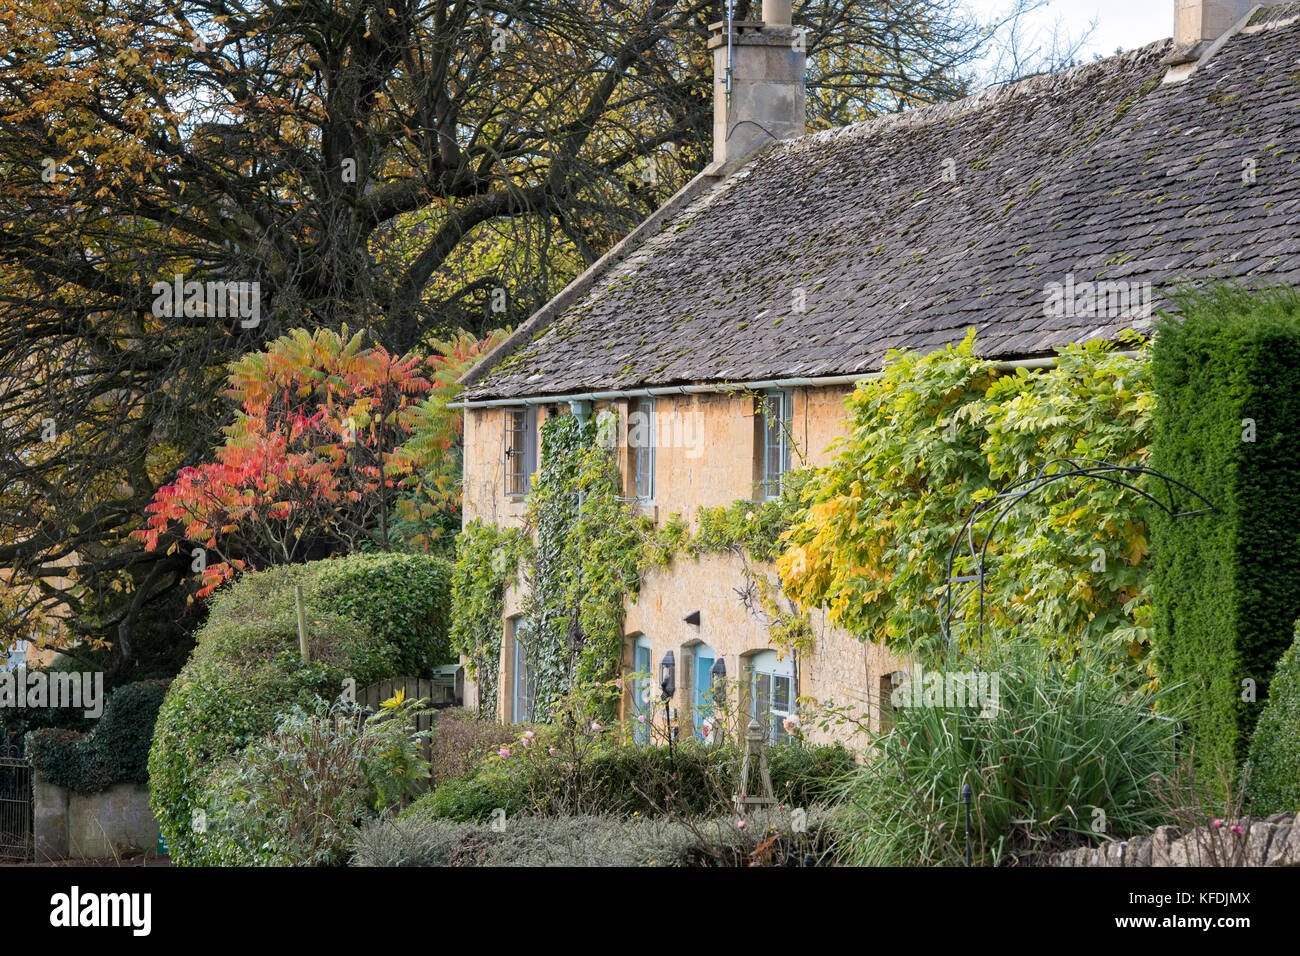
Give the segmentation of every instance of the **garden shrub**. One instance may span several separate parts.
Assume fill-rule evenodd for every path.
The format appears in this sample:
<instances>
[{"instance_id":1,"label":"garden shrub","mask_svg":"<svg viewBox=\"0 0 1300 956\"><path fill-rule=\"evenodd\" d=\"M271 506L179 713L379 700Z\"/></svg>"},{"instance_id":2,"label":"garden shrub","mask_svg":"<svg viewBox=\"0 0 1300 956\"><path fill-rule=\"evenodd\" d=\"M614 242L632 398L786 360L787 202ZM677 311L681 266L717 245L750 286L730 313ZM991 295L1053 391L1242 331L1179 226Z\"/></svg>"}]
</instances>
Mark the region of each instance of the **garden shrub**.
<instances>
[{"instance_id":1,"label":"garden shrub","mask_svg":"<svg viewBox=\"0 0 1300 956\"><path fill-rule=\"evenodd\" d=\"M1271 679L1268 699L1255 729L1250 748L1246 785L1253 802L1252 811L1258 815L1300 811L1300 625L1296 625L1296 640L1282 657Z\"/></svg>"},{"instance_id":2,"label":"garden shrub","mask_svg":"<svg viewBox=\"0 0 1300 956\"><path fill-rule=\"evenodd\" d=\"M34 769L54 784L82 793L99 792L119 783L145 783L148 779L147 762L156 719L168 685L168 681L148 680L119 687L107 697L103 712L93 730L86 734L60 729L33 730L27 737L27 751Z\"/></svg>"},{"instance_id":3,"label":"garden shrub","mask_svg":"<svg viewBox=\"0 0 1300 956\"><path fill-rule=\"evenodd\" d=\"M214 769L204 790L204 827L195 836L206 862L231 866L269 865L322 866L346 864L351 854L350 844L358 827L401 799L428 770L421 760L410 717L415 711L405 704L364 719L354 707L317 701L310 711L296 709L278 719L275 729Z\"/></svg>"},{"instance_id":4,"label":"garden shrub","mask_svg":"<svg viewBox=\"0 0 1300 956\"><path fill-rule=\"evenodd\" d=\"M1152 467L1202 493L1218 510L1214 513L1171 521L1157 514L1154 542L1157 554L1153 583L1157 627L1156 664L1161 680L1182 686L1176 695L1189 704L1189 733L1199 763L1207 767L1236 764L1245 755L1250 731L1258 718L1276 662L1291 643L1293 622L1300 616L1300 374L1300 294L1287 290L1254 294L1235 288L1223 288L1182 301L1183 321L1165 321L1159 330L1152 357L1157 400Z\"/></svg>"},{"instance_id":5,"label":"garden shrub","mask_svg":"<svg viewBox=\"0 0 1300 956\"><path fill-rule=\"evenodd\" d=\"M694 816L722 812L734 792L743 753L735 747L689 742L672 748L613 744L594 753L577 768L575 780L561 780L568 775L563 755L553 760L489 759L467 775L443 783L408 807L406 814L462 821L487 822L498 807L510 814L537 813L553 815L577 809L585 813L606 814L649 813L671 807L672 811ZM774 793L788 807L806 807L826 801L834 785L855 763L852 754L842 746L806 746L784 743L767 749ZM573 794L577 807L560 805L566 793Z\"/></svg>"},{"instance_id":6,"label":"garden shrub","mask_svg":"<svg viewBox=\"0 0 1300 956\"><path fill-rule=\"evenodd\" d=\"M522 731L529 729L540 730L536 725L502 724L494 720L482 719L462 708L447 708L437 712L434 718L434 732L429 742L429 759L431 766L431 779L435 785L467 775L492 754L496 754L501 747L514 743Z\"/></svg>"},{"instance_id":7,"label":"garden shrub","mask_svg":"<svg viewBox=\"0 0 1300 956\"><path fill-rule=\"evenodd\" d=\"M1129 836L1166 821L1160 786L1174 771L1176 740L1175 725L1153 713L1163 691L1128 689L1108 670L1080 658L1067 666L1049 659L1042 649L1006 648L985 666L999 677L998 704L982 717L980 708L921 704L895 709L893 731L879 739L862 767L845 780L838 809L844 859L856 865L930 866L963 864L965 835L962 790L968 783L972 787L971 838L974 863L985 865L1013 862L1096 839ZM971 663L954 659L946 671L968 671Z\"/></svg>"},{"instance_id":8,"label":"garden shrub","mask_svg":"<svg viewBox=\"0 0 1300 956\"><path fill-rule=\"evenodd\" d=\"M417 799L402 815L423 816L438 819L481 822L489 820L497 808L502 808L509 814L523 813L529 804L528 782L521 773L516 773L502 763L488 763L463 776L441 783Z\"/></svg>"},{"instance_id":9,"label":"garden shrub","mask_svg":"<svg viewBox=\"0 0 1300 956\"><path fill-rule=\"evenodd\" d=\"M418 816L383 821L362 829L356 836L353 866L578 866L586 867L807 865L824 859L830 839L830 817L815 807L807 812L806 832L794 832L789 814L781 812L755 816L742 830L734 817L687 822L660 818L629 819L619 816L520 817L510 820L504 830Z\"/></svg>"},{"instance_id":10,"label":"garden shrub","mask_svg":"<svg viewBox=\"0 0 1300 956\"><path fill-rule=\"evenodd\" d=\"M203 791L204 826L194 836L206 864L227 866L344 865L350 854L349 846L354 830L369 818L367 780L358 756L362 733L359 720L320 718L292 714L281 718L275 730L214 768Z\"/></svg>"},{"instance_id":11,"label":"garden shrub","mask_svg":"<svg viewBox=\"0 0 1300 956\"><path fill-rule=\"evenodd\" d=\"M272 730L279 715L339 696L348 677L359 687L385 678L411 676L411 669L428 660L444 625L434 610L445 606L443 562L419 555L360 555L303 565L284 566L245 576L216 596L208 620L199 632L195 652L172 686L160 711L149 761L151 802L174 860L184 864L209 862L190 825L193 811L204 807L203 787L214 768ZM305 667L299 656L293 589L294 583L304 583L312 661ZM368 604L347 588L367 588ZM404 631L386 617L389 613L411 628Z\"/></svg>"}]
</instances>

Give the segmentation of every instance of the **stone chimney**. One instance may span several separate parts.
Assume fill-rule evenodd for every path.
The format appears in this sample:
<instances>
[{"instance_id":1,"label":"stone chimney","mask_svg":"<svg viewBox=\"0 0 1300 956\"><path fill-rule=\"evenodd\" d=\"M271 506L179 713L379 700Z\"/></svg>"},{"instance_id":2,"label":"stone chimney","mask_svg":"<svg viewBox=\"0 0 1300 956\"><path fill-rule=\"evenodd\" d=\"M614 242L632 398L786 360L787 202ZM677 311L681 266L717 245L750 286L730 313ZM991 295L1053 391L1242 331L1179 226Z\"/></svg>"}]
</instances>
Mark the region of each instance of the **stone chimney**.
<instances>
[{"instance_id":1,"label":"stone chimney","mask_svg":"<svg viewBox=\"0 0 1300 956\"><path fill-rule=\"evenodd\" d=\"M727 21L712 24L709 47L712 51L715 81L714 116L714 163L710 171L725 175L735 170L758 149L766 144L804 135L806 116L806 57L803 32L792 27L791 0L763 0L763 22L732 21L729 34Z\"/></svg>"},{"instance_id":2,"label":"stone chimney","mask_svg":"<svg viewBox=\"0 0 1300 956\"><path fill-rule=\"evenodd\" d=\"M1174 55L1184 62L1195 59L1255 7L1259 5L1259 0L1175 0Z\"/></svg>"},{"instance_id":3,"label":"stone chimney","mask_svg":"<svg viewBox=\"0 0 1300 956\"><path fill-rule=\"evenodd\" d=\"M1175 0L1174 48L1164 62L1170 67L1164 78L1164 83L1177 83L1187 79L1200 65L1209 60L1240 26L1246 22L1249 14L1261 4L1257 0Z\"/></svg>"}]
</instances>

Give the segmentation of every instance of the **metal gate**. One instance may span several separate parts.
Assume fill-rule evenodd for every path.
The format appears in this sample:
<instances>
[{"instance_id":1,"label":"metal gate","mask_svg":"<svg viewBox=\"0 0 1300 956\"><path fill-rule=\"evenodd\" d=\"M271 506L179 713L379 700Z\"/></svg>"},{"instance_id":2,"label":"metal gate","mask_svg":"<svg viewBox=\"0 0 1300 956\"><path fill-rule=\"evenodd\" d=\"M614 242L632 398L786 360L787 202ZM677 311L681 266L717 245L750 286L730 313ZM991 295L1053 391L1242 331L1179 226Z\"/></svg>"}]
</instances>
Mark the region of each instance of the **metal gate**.
<instances>
[{"instance_id":1,"label":"metal gate","mask_svg":"<svg viewBox=\"0 0 1300 956\"><path fill-rule=\"evenodd\" d=\"M32 770L30 762L23 756L20 747L0 743L0 859L9 858L32 859L34 855L33 825Z\"/></svg>"}]
</instances>

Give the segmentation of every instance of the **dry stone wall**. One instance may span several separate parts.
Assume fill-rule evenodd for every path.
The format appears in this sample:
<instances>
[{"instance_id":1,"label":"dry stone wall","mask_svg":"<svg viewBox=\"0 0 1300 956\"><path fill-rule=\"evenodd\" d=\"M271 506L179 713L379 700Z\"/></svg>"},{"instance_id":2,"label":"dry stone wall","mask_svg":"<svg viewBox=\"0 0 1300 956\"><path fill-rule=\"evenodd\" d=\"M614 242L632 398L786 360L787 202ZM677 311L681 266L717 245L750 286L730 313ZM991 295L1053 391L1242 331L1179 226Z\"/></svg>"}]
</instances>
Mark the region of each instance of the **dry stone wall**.
<instances>
[{"instance_id":1,"label":"dry stone wall","mask_svg":"<svg viewBox=\"0 0 1300 956\"><path fill-rule=\"evenodd\" d=\"M1054 855L1047 865L1060 867L1300 866L1300 814L1282 813L1260 820L1223 821L1220 827L1203 827L1185 834L1175 826L1160 826L1150 835L1119 842L1109 842L1097 847L1084 847ZM1234 825L1240 828L1240 834L1233 832Z\"/></svg>"}]
</instances>

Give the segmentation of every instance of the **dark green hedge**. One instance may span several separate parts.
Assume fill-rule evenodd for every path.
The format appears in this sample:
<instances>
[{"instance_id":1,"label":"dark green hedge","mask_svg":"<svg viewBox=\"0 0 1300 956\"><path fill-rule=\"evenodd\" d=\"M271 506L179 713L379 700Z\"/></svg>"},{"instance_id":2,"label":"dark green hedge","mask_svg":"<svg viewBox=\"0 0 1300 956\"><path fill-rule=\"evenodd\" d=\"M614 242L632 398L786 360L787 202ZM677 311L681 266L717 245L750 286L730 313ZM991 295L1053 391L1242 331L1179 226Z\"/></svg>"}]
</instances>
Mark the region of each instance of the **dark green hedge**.
<instances>
[{"instance_id":1,"label":"dark green hedge","mask_svg":"<svg viewBox=\"0 0 1300 956\"><path fill-rule=\"evenodd\" d=\"M1254 293L1228 287L1182 300L1183 321L1165 320L1159 328L1152 355L1156 405L1152 466L1201 492L1219 509L1218 513L1172 521L1159 514L1153 524L1153 595L1156 607L1156 668L1165 685L1184 685L1177 693L1191 706L1190 738L1202 767L1234 767L1244 755L1276 662L1292 641L1292 625L1300 614L1300 296L1291 290ZM1242 700L1245 680L1256 683L1257 702ZM1246 440L1247 419L1254 423L1254 442Z\"/></svg>"},{"instance_id":2,"label":"dark green hedge","mask_svg":"<svg viewBox=\"0 0 1300 956\"><path fill-rule=\"evenodd\" d=\"M1252 812L1259 816L1300 811L1300 624L1297 624L1295 641L1281 659L1272 677L1268 701L1256 726L1249 753L1249 774L1247 780L1247 790L1253 801Z\"/></svg>"},{"instance_id":3,"label":"dark green hedge","mask_svg":"<svg viewBox=\"0 0 1300 956\"><path fill-rule=\"evenodd\" d=\"M604 814L646 813L663 809L671 788L675 810L698 816L723 812L735 786L742 754L734 747L686 743L670 753L667 747L618 746L594 755L582 767L578 789L581 794L582 812ZM439 819L486 822L497 807L512 815L549 812L551 808L536 803L538 798L557 792L557 784L547 776L559 771L559 762L490 760L468 775L446 782L416 801L407 812ZM836 780L843 777L855 763L852 754L842 746L801 746L790 744L768 748L769 768L776 797L788 807L808 807L829 800Z\"/></svg>"},{"instance_id":4,"label":"dark green hedge","mask_svg":"<svg viewBox=\"0 0 1300 956\"><path fill-rule=\"evenodd\" d=\"M147 680L120 687L108 696L104 710L94 730L88 734L64 729L41 729L30 732L26 739L26 748L34 769L55 784L83 793L99 792L117 783L144 783L148 780L147 762L156 719L168 686L165 680Z\"/></svg>"}]
</instances>

